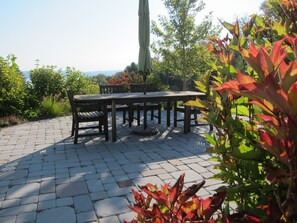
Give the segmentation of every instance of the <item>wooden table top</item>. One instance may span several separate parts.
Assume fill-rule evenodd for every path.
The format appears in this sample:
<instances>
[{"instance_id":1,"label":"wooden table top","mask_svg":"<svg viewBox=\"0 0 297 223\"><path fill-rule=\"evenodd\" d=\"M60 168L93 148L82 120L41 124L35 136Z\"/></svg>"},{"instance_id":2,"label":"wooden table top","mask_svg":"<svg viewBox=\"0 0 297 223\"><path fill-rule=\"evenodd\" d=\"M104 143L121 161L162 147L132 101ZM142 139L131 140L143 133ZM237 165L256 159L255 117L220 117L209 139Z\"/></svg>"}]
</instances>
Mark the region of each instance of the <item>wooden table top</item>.
<instances>
[{"instance_id":1,"label":"wooden table top","mask_svg":"<svg viewBox=\"0 0 297 223\"><path fill-rule=\"evenodd\" d=\"M118 101L125 100L133 99L140 100L152 99L156 100L169 99L171 98L176 99L181 98L205 96L205 93L193 91L162 91L158 92L147 92L145 95L143 92L137 93L123 93L101 94L95 94L79 95L75 95L73 100L86 102L95 101L102 101L107 100L105 101L114 100L120 100Z\"/></svg>"}]
</instances>

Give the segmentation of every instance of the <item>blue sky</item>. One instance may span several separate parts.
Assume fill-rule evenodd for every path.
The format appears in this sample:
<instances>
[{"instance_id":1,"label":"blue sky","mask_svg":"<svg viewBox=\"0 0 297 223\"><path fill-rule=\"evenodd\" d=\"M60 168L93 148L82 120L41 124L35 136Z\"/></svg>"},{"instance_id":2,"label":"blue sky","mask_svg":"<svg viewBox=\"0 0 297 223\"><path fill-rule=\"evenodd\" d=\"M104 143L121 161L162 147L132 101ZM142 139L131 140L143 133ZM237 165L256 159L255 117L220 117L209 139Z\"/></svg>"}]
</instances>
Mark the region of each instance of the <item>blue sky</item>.
<instances>
[{"instance_id":1,"label":"blue sky","mask_svg":"<svg viewBox=\"0 0 297 223\"><path fill-rule=\"evenodd\" d=\"M15 54L17 58L17 62L21 70L29 70L35 67L35 60L39 59L41 65L55 65L59 68L65 69L67 65L83 71L106 70L122 70L133 61L137 63L138 57L138 0L0 0L0 25L1 29L0 40L0 56L5 57L11 53ZM230 22L234 21L236 17L246 16L258 12L262 0L204 0L206 7L201 16L209 11L214 11L214 21L217 22L217 18ZM158 15L166 15L166 10L162 0L150 0L150 14L151 20L157 20Z\"/></svg>"}]
</instances>

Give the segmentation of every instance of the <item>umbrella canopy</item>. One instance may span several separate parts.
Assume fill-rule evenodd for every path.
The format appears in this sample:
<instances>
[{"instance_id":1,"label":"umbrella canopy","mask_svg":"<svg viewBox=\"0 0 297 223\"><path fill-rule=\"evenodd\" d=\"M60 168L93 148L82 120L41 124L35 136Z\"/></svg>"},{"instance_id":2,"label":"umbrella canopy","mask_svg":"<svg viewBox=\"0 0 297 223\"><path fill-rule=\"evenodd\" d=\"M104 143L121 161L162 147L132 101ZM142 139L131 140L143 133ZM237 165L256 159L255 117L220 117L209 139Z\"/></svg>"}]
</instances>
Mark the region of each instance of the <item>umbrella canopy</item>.
<instances>
[{"instance_id":1,"label":"umbrella canopy","mask_svg":"<svg viewBox=\"0 0 297 223\"><path fill-rule=\"evenodd\" d=\"M139 51L138 66L139 70L144 76L144 81L146 81L146 75L150 73L151 71L151 59L149 47L150 43L150 27L149 6L149 1L147 0L139 0L139 45L140 47Z\"/></svg>"}]
</instances>

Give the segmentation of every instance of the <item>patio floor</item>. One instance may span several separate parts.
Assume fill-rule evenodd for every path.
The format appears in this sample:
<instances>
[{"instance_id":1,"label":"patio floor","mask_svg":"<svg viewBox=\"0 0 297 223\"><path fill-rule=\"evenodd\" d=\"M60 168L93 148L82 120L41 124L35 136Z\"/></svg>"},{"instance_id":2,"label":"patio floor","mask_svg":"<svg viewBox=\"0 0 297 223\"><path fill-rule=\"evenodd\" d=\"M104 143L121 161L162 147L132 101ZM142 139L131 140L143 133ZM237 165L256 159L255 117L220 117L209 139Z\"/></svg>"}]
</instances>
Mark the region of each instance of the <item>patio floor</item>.
<instances>
[{"instance_id":1,"label":"patio floor","mask_svg":"<svg viewBox=\"0 0 297 223\"><path fill-rule=\"evenodd\" d=\"M204 151L208 145L202 136L209 131L209 126L197 127L192 127L192 133L183 134L182 123L177 123L182 127L172 128L166 128L166 116L165 111L162 115L162 125L156 125L160 131L156 136L144 137L133 135L128 125L123 125L119 112L117 126L118 142L104 142L104 136L96 137L79 138L79 143L74 145L70 133L72 120L70 116L27 123L15 126L0 129L0 223L15 222L36 222L40 223L53 222L87 222L116 223L132 219L135 215L128 209L128 205L134 202L131 189L137 189L137 185L143 185L149 182L158 185L169 182L173 184L182 173L186 174L185 178L186 186L192 185L210 177L217 171L213 169L213 163L207 159L212 156ZM223 184L220 180L206 180L205 186L199 191L198 195L205 196L212 194L215 189Z\"/></svg>"}]
</instances>

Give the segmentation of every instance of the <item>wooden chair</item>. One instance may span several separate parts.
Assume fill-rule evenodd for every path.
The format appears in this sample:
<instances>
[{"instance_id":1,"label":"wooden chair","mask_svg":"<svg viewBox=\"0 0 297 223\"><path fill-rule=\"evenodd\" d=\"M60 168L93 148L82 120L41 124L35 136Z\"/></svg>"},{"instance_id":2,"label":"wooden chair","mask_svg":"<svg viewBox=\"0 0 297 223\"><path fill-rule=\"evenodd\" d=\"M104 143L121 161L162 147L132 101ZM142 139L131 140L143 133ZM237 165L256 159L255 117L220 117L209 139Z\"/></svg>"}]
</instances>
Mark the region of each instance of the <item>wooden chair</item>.
<instances>
[{"instance_id":1,"label":"wooden chair","mask_svg":"<svg viewBox=\"0 0 297 223\"><path fill-rule=\"evenodd\" d=\"M213 131L213 125L206 123L199 123L198 120L198 114L202 114L201 113L199 109L199 108L191 106L190 109L191 121L194 121L194 124L191 124L191 126L198 126L209 125L210 127L210 131ZM177 116L177 112L185 113L185 106L183 105L177 105L177 103L175 100L174 105L174 127L177 127L177 122L181 121L185 121L184 120L183 118L178 119Z\"/></svg>"},{"instance_id":2,"label":"wooden chair","mask_svg":"<svg viewBox=\"0 0 297 223\"><path fill-rule=\"evenodd\" d=\"M98 135L100 134L100 135L104 134L105 136L105 141L109 141L108 128L108 122L106 106L98 104L99 103L78 103L73 100L73 95L68 89L67 91L67 95L69 99L71 105L73 121L72 119L72 125L71 136L74 136L74 144L77 144L78 138L79 137ZM79 130L83 130L84 129L98 129L98 132L86 133L79 134ZM87 122L94 122L97 124L88 125L81 127L80 128L80 123L85 123ZM102 133L102 124L104 126L104 130Z\"/></svg>"},{"instance_id":3,"label":"wooden chair","mask_svg":"<svg viewBox=\"0 0 297 223\"><path fill-rule=\"evenodd\" d=\"M125 93L128 91L128 87L124 85L100 85L100 94L104 94L121 93ZM123 113L123 124L125 124L127 119L128 120L129 122L129 124L131 127L129 115L126 119L126 113L128 112L129 114L131 107L128 105L116 105L116 111L122 111ZM107 105L107 111L110 112L111 112L111 105Z\"/></svg>"},{"instance_id":4,"label":"wooden chair","mask_svg":"<svg viewBox=\"0 0 297 223\"><path fill-rule=\"evenodd\" d=\"M132 106L132 115L131 113L132 120L135 119L138 121L137 122L138 127L140 124L140 112L141 110L145 111L151 111L151 119L152 121L154 117L158 118L158 124L161 124L161 110L162 106L161 103L156 103L149 102L145 103L133 103ZM155 90L154 86L151 84L131 84L130 87L130 91L133 92L154 92ZM136 110L137 112L137 117L135 118L134 115L134 111ZM158 110L158 115L156 115L154 114L154 110Z\"/></svg>"}]
</instances>

